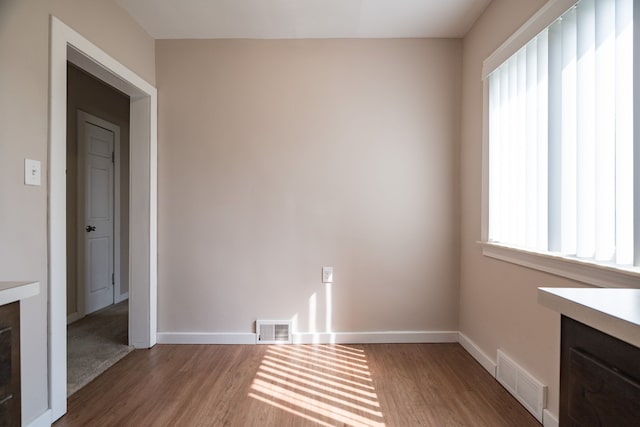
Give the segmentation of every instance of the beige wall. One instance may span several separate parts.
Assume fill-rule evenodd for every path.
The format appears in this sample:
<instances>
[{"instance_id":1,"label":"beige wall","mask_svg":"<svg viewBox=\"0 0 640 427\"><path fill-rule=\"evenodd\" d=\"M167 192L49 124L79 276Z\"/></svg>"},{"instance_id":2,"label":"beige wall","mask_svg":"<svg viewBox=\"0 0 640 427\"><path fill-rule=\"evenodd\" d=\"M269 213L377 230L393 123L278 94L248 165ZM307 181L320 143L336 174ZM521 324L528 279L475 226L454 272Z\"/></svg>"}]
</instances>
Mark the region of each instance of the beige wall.
<instances>
[{"instance_id":1,"label":"beige wall","mask_svg":"<svg viewBox=\"0 0 640 427\"><path fill-rule=\"evenodd\" d=\"M484 352L495 359L497 349L501 349L549 387L548 408L554 414L558 415L559 391L559 315L538 305L536 301L537 287L551 285L579 285L568 280L485 257L481 253L481 247L477 243L481 236L482 118L482 62L546 2L539 0L494 0L464 39L463 58L462 134L461 145L461 235L460 322L460 330L481 347Z\"/></svg>"},{"instance_id":2,"label":"beige wall","mask_svg":"<svg viewBox=\"0 0 640 427\"><path fill-rule=\"evenodd\" d=\"M23 423L28 424L48 408L47 337L47 180L49 44L49 14L53 13L70 26L74 27L117 59L154 84L155 76L154 42L111 0L98 0L90 2L57 0L0 0L0 107L0 280L35 280L41 282L41 295L23 301L22 308L22 357ZM28 187L23 184L24 157L41 160L43 182L41 187Z\"/></svg>"},{"instance_id":3,"label":"beige wall","mask_svg":"<svg viewBox=\"0 0 640 427\"><path fill-rule=\"evenodd\" d=\"M84 227L78 223L77 192L78 185L77 117L78 110L94 115L120 127L120 269L120 286L121 294L128 293L129 251L129 129L130 101L128 96L123 94L72 65L68 65L67 108L67 269L67 315L77 313L77 245L78 231Z\"/></svg>"},{"instance_id":4,"label":"beige wall","mask_svg":"<svg viewBox=\"0 0 640 427\"><path fill-rule=\"evenodd\" d=\"M159 331L251 332L256 318L297 318L299 331L326 330L325 288L321 283L321 266L335 267L331 319L334 331L399 331L458 330L457 150L459 127L461 48L460 40L389 40L197 41L158 41L156 47L159 100ZM316 316L310 313L310 300L316 294Z\"/></svg>"}]
</instances>

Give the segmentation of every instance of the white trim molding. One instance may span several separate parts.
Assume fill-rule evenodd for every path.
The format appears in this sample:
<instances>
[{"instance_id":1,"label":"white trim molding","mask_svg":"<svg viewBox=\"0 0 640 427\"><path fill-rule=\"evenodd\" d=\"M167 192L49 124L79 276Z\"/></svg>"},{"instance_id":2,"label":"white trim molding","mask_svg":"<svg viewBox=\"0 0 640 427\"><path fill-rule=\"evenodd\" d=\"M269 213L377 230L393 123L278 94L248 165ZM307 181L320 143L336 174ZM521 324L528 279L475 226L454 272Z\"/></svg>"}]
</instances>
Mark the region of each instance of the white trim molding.
<instances>
[{"instance_id":1,"label":"white trim molding","mask_svg":"<svg viewBox=\"0 0 640 427\"><path fill-rule=\"evenodd\" d=\"M561 15L575 5L578 0L551 0L546 3L526 22L483 62L482 79L485 80L494 70L537 35L555 21Z\"/></svg>"},{"instance_id":2,"label":"white trim molding","mask_svg":"<svg viewBox=\"0 0 640 427\"><path fill-rule=\"evenodd\" d=\"M640 270L636 268L623 269L618 267L611 267L582 260L548 253L544 253L515 248L495 243L479 242L482 246L482 253L486 256L522 266L542 271L588 284L601 287L634 288L640 288Z\"/></svg>"},{"instance_id":3,"label":"white trim molding","mask_svg":"<svg viewBox=\"0 0 640 427\"><path fill-rule=\"evenodd\" d=\"M293 333L293 344L362 344L385 343L458 343L458 331L385 331L383 332L351 332L329 333ZM203 332L158 332L158 344L256 344L256 333Z\"/></svg>"},{"instance_id":4,"label":"white trim molding","mask_svg":"<svg viewBox=\"0 0 640 427\"><path fill-rule=\"evenodd\" d=\"M328 333L324 332L318 333L293 333L293 344L363 344L386 343L454 343L458 342L458 333L454 331L385 331L381 332L344 332Z\"/></svg>"},{"instance_id":5,"label":"white trim molding","mask_svg":"<svg viewBox=\"0 0 640 427\"><path fill-rule=\"evenodd\" d=\"M559 427L559 421L557 417L549 411L546 409L544 409L543 414L543 423L542 423L544 427Z\"/></svg>"},{"instance_id":6,"label":"white trim molding","mask_svg":"<svg viewBox=\"0 0 640 427\"><path fill-rule=\"evenodd\" d=\"M68 315L67 316L67 325L68 325L75 322L75 321L79 320L80 317L77 311Z\"/></svg>"},{"instance_id":7,"label":"white trim molding","mask_svg":"<svg viewBox=\"0 0 640 427\"><path fill-rule=\"evenodd\" d=\"M459 331L459 342L462 347L494 378L496 377L497 367L496 362L491 358L478 346L470 339L466 335Z\"/></svg>"},{"instance_id":8,"label":"white trim molding","mask_svg":"<svg viewBox=\"0 0 640 427\"><path fill-rule=\"evenodd\" d=\"M127 292L120 295L115 295L115 304L119 303L128 299L129 297L129 292Z\"/></svg>"},{"instance_id":9,"label":"white trim molding","mask_svg":"<svg viewBox=\"0 0 640 427\"><path fill-rule=\"evenodd\" d=\"M158 344L252 344L256 344L256 333L241 333L219 332L158 332L157 339Z\"/></svg>"},{"instance_id":10,"label":"white trim molding","mask_svg":"<svg viewBox=\"0 0 640 427\"><path fill-rule=\"evenodd\" d=\"M49 107L48 213L49 341L49 358L48 363L50 420L55 421L66 412L67 397L66 392L66 326L67 322L66 293L66 154L67 60L129 96L131 101L130 125L131 165L137 165L130 172L130 304L129 329L130 344L140 348L147 348L156 344L157 320L157 153L157 89L87 39L55 17L51 15Z\"/></svg>"},{"instance_id":11,"label":"white trim molding","mask_svg":"<svg viewBox=\"0 0 640 427\"><path fill-rule=\"evenodd\" d=\"M33 420L28 424L24 424L22 425L27 425L29 427L50 427L52 423L51 420L51 410L49 409L42 414Z\"/></svg>"}]
</instances>

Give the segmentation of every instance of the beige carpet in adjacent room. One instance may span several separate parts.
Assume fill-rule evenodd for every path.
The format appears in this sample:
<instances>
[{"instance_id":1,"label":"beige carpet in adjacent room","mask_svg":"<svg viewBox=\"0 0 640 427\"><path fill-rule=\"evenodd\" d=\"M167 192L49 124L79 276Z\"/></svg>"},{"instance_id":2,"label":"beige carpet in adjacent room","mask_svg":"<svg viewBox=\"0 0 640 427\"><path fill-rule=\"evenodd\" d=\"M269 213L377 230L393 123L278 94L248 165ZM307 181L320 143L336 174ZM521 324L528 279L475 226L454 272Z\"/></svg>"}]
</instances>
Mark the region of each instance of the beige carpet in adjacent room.
<instances>
[{"instance_id":1,"label":"beige carpet in adjacent room","mask_svg":"<svg viewBox=\"0 0 640 427\"><path fill-rule=\"evenodd\" d=\"M95 378L129 353L134 348L128 346L128 300L121 302L91 314L69 325L67 331L67 396L71 395Z\"/></svg>"}]
</instances>

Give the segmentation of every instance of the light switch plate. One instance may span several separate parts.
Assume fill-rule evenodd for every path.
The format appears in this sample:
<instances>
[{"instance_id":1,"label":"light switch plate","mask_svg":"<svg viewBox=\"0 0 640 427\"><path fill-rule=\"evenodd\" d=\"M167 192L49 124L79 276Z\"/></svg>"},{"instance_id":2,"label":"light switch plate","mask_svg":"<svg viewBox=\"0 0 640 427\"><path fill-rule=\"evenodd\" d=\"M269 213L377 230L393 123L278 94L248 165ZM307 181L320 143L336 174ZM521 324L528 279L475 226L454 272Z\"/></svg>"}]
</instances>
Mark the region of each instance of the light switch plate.
<instances>
[{"instance_id":1,"label":"light switch plate","mask_svg":"<svg viewBox=\"0 0 640 427\"><path fill-rule=\"evenodd\" d=\"M322 270L322 275L323 283L333 283L333 267L323 267Z\"/></svg>"},{"instance_id":2,"label":"light switch plate","mask_svg":"<svg viewBox=\"0 0 640 427\"><path fill-rule=\"evenodd\" d=\"M25 159L25 185L40 186L41 184L41 162L36 160L29 159Z\"/></svg>"}]
</instances>

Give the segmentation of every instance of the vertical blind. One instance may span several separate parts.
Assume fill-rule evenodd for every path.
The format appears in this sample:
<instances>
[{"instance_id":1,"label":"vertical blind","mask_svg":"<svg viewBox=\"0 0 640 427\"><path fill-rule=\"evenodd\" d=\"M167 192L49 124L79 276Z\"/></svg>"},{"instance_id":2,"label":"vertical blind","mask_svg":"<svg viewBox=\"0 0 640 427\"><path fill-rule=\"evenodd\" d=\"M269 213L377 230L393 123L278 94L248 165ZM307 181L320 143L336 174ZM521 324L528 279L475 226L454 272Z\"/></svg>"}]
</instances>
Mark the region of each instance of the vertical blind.
<instances>
[{"instance_id":1,"label":"vertical blind","mask_svg":"<svg viewBox=\"0 0 640 427\"><path fill-rule=\"evenodd\" d=\"M621 265L632 265L634 257L633 132L633 0L581 0L489 75L489 241L525 248Z\"/></svg>"}]
</instances>

